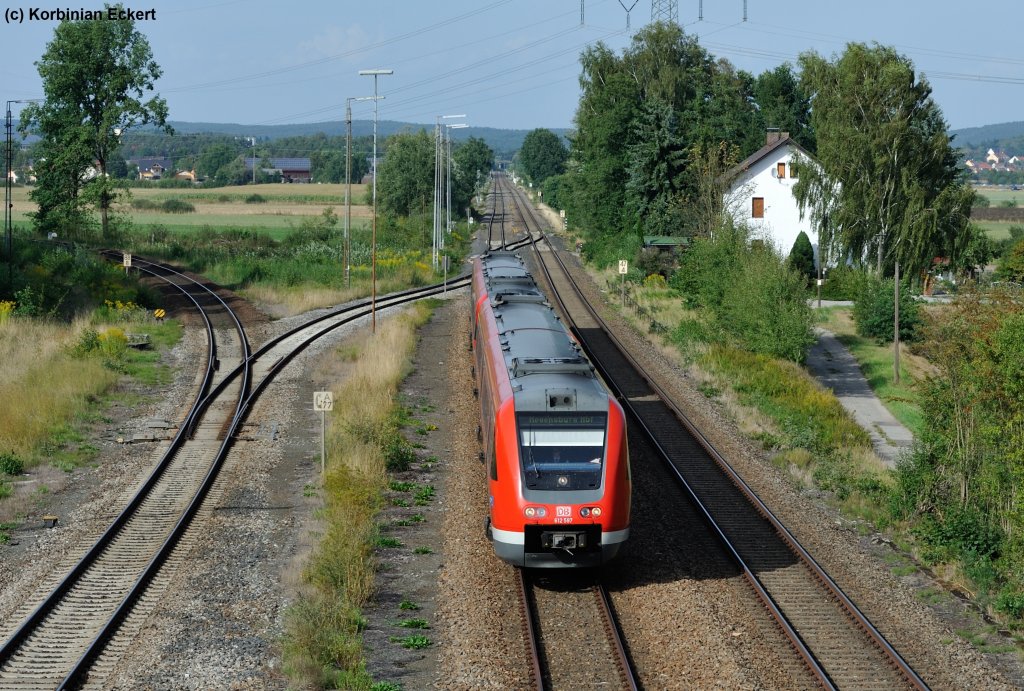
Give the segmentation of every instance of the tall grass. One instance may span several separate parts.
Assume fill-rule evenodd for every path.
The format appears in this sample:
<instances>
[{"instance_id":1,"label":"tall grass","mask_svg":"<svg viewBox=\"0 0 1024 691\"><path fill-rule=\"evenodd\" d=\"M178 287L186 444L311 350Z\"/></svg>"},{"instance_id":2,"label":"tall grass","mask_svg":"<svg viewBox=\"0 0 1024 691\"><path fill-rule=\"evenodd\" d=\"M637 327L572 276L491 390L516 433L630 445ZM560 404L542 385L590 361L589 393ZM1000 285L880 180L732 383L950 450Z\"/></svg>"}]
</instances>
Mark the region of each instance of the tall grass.
<instances>
[{"instance_id":1,"label":"tall grass","mask_svg":"<svg viewBox=\"0 0 1024 691\"><path fill-rule=\"evenodd\" d=\"M399 434L396 415L398 387L410 368L409 360L416 344L416 328L428 320L432 309L421 302L397 318L383 321L376 334L359 336L355 348L357 359L347 378L335 388L335 406L327 441L328 464L323 484L322 535L302 574L307 586L288 612L284 645L285 669L295 682L306 688L342 688L369 689L372 683L363 666L361 641L361 609L372 592L374 577L373 547L376 537L375 516L383 504L382 494L387 485L388 454ZM354 346L346 344L344 358L349 359Z\"/></svg>"},{"instance_id":2,"label":"tall grass","mask_svg":"<svg viewBox=\"0 0 1024 691\"><path fill-rule=\"evenodd\" d=\"M41 461L41 451L53 430L85 410L91 400L109 390L117 380L117 374L107 368L97 359L79 359L71 356L70 347L88 326L87 322L80 320L68 325L12 317L0 325L0 452L13 452L23 459L29 467Z\"/></svg>"}]
</instances>

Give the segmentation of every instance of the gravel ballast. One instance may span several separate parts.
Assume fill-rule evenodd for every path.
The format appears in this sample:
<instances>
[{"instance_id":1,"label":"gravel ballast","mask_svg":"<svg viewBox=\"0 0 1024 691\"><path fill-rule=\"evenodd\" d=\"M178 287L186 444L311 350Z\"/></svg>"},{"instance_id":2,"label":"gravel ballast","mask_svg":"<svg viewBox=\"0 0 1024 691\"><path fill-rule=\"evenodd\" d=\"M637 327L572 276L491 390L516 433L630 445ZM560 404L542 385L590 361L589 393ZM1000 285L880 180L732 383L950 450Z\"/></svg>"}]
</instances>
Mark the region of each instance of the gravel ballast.
<instances>
[{"instance_id":1,"label":"gravel ballast","mask_svg":"<svg viewBox=\"0 0 1024 691\"><path fill-rule=\"evenodd\" d=\"M278 650L284 609L294 596L303 557L313 537L319 457L319 417L311 413L311 392L331 383L330 346L345 336L343 332L299 357L258 405L219 482L215 498L162 598L106 684L107 688L287 688ZM417 419L438 429L409 438L423 444L418 465L403 480L436 488L427 506L389 507L380 518L403 547L377 550L382 564L375 603L365 611L368 668L376 679L400 681L404 688L527 688L527 670L512 569L496 558L482 531L487 508L485 474L477 458L478 403L473 396L467 347L468 296L465 291L443 306L423 329L414 369L401 390ZM622 559L608 570L615 605L634 658L647 688L795 688L804 683L801 673L737 574L708 557L711 548L665 531L678 507L664 505L659 488L665 482L637 444L634 451L634 532ZM610 324L725 456L899 649L912 651L911 662L935 689L1019 689L1024 683L1015 654L983 655L953 632L964 613L947 602L947 619L922 601L921 589L937 587L923 574L897 578L882 561L893 549L832 511L822 497L797 489L758 447L745 440L721 408L698 392L689 374L605 308ZM139 409L128 410L95 435L101 451L97 468L76 470L67 488L46 497L22 528L12 532L17 545L0 546L0 613L7 628L11 611L49 575L69 566L86 535L98 534L152 464L155 444L116 444L116 436L140 430L149 418L177 419L194 380L194 362L203 342L192 329L167 359L176 369L175 380ZM430 647L408 651L390 638L420 632L395 628L400 619L425 618ZM38 518L48 511L62 516L57 528L45 531ZM291 319L259 327L261 337L283 330ZM601 292L590 282L590 300L600 300ZM420 609L399 609L406 600Z\"/></svg>"}]
</instances>

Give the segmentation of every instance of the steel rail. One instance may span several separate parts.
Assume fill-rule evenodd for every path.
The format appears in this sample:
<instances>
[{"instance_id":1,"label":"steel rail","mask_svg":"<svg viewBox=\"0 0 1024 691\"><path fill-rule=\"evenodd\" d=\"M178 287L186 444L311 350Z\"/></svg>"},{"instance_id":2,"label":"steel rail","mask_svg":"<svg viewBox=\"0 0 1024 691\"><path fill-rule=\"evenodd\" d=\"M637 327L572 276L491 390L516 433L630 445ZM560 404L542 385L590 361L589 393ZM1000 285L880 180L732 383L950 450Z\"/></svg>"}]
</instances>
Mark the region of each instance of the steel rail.
<instances>
[{"instance_id":1,"label":"steel rail","mask_svg":"<svg viewBox=\"0 0 1024 691\"><path fill-rule=\"evenodd\" d=\"M339 327L368 315L371 307L370 301L363 301L314 319L274 338L250 355L220 382L216 388L203 399L202 405L209 405L226 387L228 382L242 375L249 383L252 368L259 357L268 353L273 346L311 326L347 312L351 314L305 338L285 355L277 359L265 376L251 390L248 383L233 416L230 427L198 491L166 540L103 630L58 688L76 688L86 680L89 670L121 623L130 613L132 607L155 576L189 526L213 484L236 438L238 430L261 393L290 361L313 342ZM446 289L441 284L403 291L378 300L377 307L387 307L410 302L434 295ZM452 282L446 288L451 289L468 286L470 278L463 276Z\"/></svg>"},{"instance_id":2,"label":"steel rail","mask_svg":"<svg viewBox=\"0 0 1024 691\"><path fill-rule=\"evenodd\" d=\"M203 397L210 387L218 359L213 327L206 310L186 287L176 283L160 272L176 276L200 288L214 298L232 317L239 335L244 359L248 355L249 347L244 328L223 299L200 282L172 269L141 260L138 269L164 281L187 297L199 312L203 320L207 336L207 367L195 400L179 429L157 466L126 506L88 551L6 641L0 651L0 665L6 664L42 623L57 607L124 529L160 480L186 441L188 424L202 414L204 408ZM82 660L91 659L121 622L127 611L126 602L134 600L134 593L139 592L139 582L148 582L147 568L109 619L102 625L82 656L72 669L72 676L81 666ZM68 687L67 679L58 688Z\"/></svg>"},{"instance_id":3,"label":"steel rail","mask_svg":"<svg viewBox=\"0 0 1024 691\"><path fill-rule=\"evenodd\" d=\"M187 439L182 424L163 457L153 472L125 507L86 553L47 596L9 637L0 648L0 666L6 664L17 650L55 607L122 529L151 491L171 462L174 456ZM209 387L215 372L216 344L213 327L207 315L195 297L182 288L178 287L192 302L203 318L207 337L207 365L200 390L186 418L187 421L196 413L205 392Z\"/></svg>"},{"instance_id":4,"label":"steel rail","mask_svg":"<svg viewBox=\"0 0 1024 691\"><path fill-rule=\"evenodd\" d=\"M534 609L530 595L530 590L524 570L518 567L514 569L517 574L517 583L522 611L522 623L524 636L526 640L527 650L531 658L529 675L534 687L538 691L544 691L546 687L544 681Z\"/></svg>"},{"instance_id":5,"label":"steel rail","mask_svg":"<svg viewBox=\"0 0 1024 691\"><path fill-rule=\"evenodd\" d=\"M829 593L837 599L842 609L913 687L926 690L928 686L808 552L721 455L678 407L664 390L631 355L592 306L583 296L554 246L548 241L553 259L559 266L596 323L634 368L638 374L662 400L680 422L750 502L757 512L769 522L779 536ZM709 511L672 463L668 464L680 481L743 570L745 577L787 635L807 665L823 684L834 685L813 654L715 521ZM627 398L619 393L621 402L630 409L660 453L667 461L667 454L644 423ZM538 252L538 261L551 283L551 278L544 261ZM602 376L614 387L608 373L602 371ZM564 304L556 293L556 298L568 318ZM573 326L573 332L582 343L581 333ZM517 196L513 198L522 214L522 207Z\"/></svg>"},{"instance_id":6,"label":"steel rail","mask_svg":"<svg viewBox=\"0 0 1024 691\"><path fill-rule=\"evenodd\" d=\"M185 278L200 286L223 306L234 323L240 337L243 355L241 385L230 429L220 447L198 490L162 545L137 579L115 611L57 689L77 688L84 682L93 663L101 655L107 644L130 613L136 602L146 590L187 530L214 483L244 415L251 385L252 365L250 347L245 331L237 315L220 296L206 286L167 266L146 262L150 265ZM204 412L212 400L208 395L194 410ZM192 429L202 413L198 412L192 416L192 423L187 429Z\"/></svg>"}]
</instances>

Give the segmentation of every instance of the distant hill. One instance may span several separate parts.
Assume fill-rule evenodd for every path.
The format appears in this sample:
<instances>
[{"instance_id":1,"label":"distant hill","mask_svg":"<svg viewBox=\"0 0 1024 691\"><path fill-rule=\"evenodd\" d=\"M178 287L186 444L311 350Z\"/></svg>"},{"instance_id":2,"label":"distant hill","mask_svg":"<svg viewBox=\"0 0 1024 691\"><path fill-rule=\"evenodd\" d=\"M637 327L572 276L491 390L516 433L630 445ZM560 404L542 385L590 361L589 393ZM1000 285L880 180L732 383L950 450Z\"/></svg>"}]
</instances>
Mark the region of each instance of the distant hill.
<instances>
[{"instance_id":1,"label":"distant hill","mask_svg":"<svg viewBox=\"0 0 1024 691\"><path fill-rule=\"evenodd\" d=\"M955 135L954 144L959 147L968 148L1004 148L1008 150L1012 147L1009 142L1014 141L1013 149L1017 147L1024 138L1024 121L1011 122L995 124L956 130L951 130L950 134Z\"/></svg>"},{"instance_id":2,"label":"distant hill","mask_svg":"<svg viewBox=\"0 0 1024 691\"><path fill-rule=\"evenodd\" d=\"M308 136L323 133L330 136L341 136L345 134L345 121L330 121L315 123L271 125L246 125L234 123L216 123L171 121L172 126L178 134L212 133L223 134L236 137L256 137L262 140L271 140L285 137ZM470 126L470 128L451 130L454 141L465 140L472 136L482 139L492 148L499 159L509 159L520 147L529 130L513 130ZM433 130L434 124L428 124L381 120L378 123L378 137L385 137L402 131ZM353 137L370 136L373 131L373 120L352 120ZM555 133L564 137L570 131L563 128L550 128Z\"/></svg>"}]
</instances>

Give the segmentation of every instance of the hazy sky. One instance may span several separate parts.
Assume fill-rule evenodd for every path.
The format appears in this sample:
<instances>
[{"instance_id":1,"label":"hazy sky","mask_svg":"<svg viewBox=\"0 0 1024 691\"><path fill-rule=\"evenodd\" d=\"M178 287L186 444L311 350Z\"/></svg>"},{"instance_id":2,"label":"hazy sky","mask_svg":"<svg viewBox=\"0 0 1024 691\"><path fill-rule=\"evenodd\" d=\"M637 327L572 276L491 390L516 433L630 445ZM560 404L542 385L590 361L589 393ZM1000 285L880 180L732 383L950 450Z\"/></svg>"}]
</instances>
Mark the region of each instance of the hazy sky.
<instances>
[{"instance_id":1,"label":"hazy sky","mask_svg":"<svg viewBox=\"0 0 1024 691\"><path fill-rule=\"evenodd\" d=\"M130 1L125 6L138 11L155 10L155 18L138 22L164 72L157 91L167 99L173 120L267 124L343 120L345 98L373 95L373 78L357 76L359 69L391 68L395 75L380 78L380 119L433 123L436 115L465 113L470 125L523 129L571 126L578 97L578 55L585 46L601 40L618 52L629 43L625 12L619 0L585 0L582 25L580 0L445 0L441 2L370 0L296 0L289 2L258 0L152 0L147 4ZM811 50L830 56L852 40L892 45L911 58L932 83L934 95L952 128L1024 120L1024 0L955 1L951 0L774 0L679 0L679 22L712 53L756 74ZM7 4L6 10L23 10L24 22L3 24L0 100L31 98L42 94L34 64L52 38L56 20L29 20L30 9L101 9L100 4ZM650 21L652 0L637 0L630 17L633 32ZM356 119L372 118L371 103L356 103L353 112Z\"/></svg>"}]
</instances>

